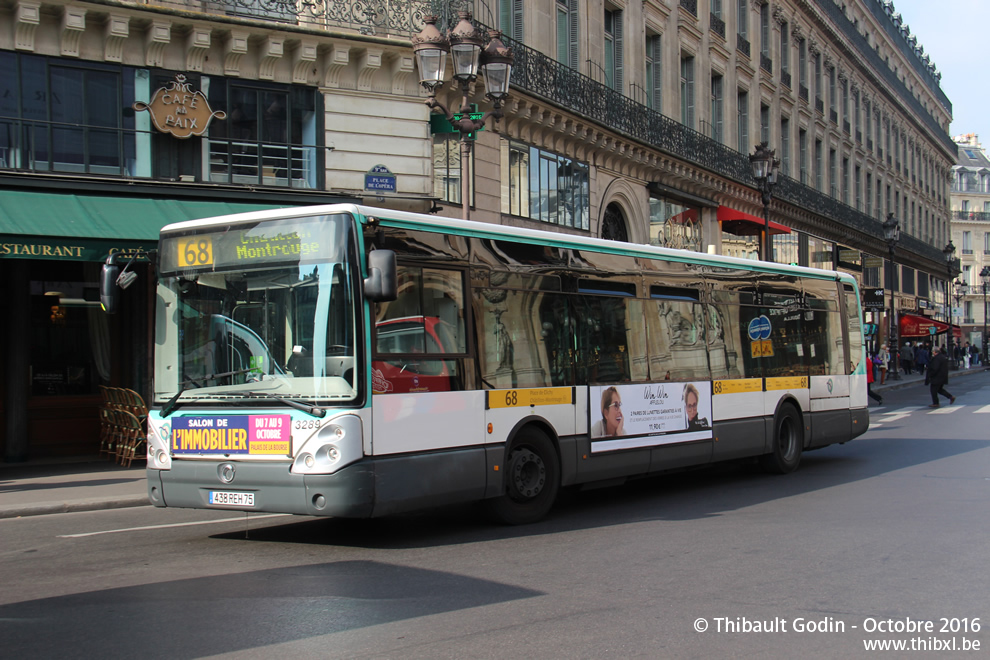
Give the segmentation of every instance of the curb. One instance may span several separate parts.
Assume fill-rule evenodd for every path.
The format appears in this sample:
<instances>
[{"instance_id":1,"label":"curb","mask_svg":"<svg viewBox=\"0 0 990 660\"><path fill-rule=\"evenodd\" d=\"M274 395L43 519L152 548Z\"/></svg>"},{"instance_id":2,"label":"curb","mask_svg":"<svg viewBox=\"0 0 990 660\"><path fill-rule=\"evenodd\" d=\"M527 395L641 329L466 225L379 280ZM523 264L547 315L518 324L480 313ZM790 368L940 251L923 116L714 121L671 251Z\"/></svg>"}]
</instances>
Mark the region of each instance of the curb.
<instances>
[{"instance_id":1,"label":"curb","mask_svg":"<svg viewBox=\"0 0 990 660\"><path fill-rule=\"evenodd\" d=\"M136 507L150 505L147 495L113 498L97 498L78 500L66 502L55 502L17 506L0 507L0 519L15 518L41 515Z\"/></svg>"}]
</instances>

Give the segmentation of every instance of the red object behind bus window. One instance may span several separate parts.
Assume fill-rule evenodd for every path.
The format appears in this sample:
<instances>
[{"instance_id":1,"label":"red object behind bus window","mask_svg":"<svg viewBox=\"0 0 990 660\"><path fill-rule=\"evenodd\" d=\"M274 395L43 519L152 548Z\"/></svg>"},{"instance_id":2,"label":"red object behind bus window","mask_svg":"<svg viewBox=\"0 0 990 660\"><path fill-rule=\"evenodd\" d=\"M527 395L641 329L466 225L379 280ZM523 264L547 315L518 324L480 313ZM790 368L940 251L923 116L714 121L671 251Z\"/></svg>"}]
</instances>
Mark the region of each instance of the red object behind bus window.
<instances>
[{"instance_id":1,"label":"red object behind bus window","mask_svg":"<svg viewBox=\"0 0 990 660\"><path fill-rule=\"evenodd\" d=\"M376 326L376 347L378 355L387 354L396 354L395 358L387 360L376 360L372 362L372 389L375 394L451 391L451 374L447 362L441 358L446 353L445 346L452 346L449 324L435 317L411 316L380 321Z\"/></svg>"}]
</instances>

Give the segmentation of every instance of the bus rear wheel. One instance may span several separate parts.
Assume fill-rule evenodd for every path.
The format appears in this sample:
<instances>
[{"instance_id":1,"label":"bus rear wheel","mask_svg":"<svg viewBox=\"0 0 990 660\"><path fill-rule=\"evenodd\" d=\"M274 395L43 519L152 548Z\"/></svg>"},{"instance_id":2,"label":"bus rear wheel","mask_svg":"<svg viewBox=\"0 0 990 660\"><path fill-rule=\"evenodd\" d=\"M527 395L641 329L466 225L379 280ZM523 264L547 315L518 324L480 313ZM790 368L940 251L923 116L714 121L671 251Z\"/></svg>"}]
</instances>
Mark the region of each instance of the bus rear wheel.
<instances>
[{"instance_id":1,"label":"bus rear wheel","mask_svg":"<svg viewBox=\"0 0 990 660\"><path fill-rule=\"evenodd\" d=\"M560 464L554 445L544 432L534 428L524 428L513 439L509 447L504 465L503 494L486 502L489 511L498 521L513 525L528 524L542 519L550 510L556 498L560 484Z\"/></svg>"},{"instance_id":2,"label":"bus rear wheel","mask_svg":"<svg viewBox=\"0 0 990 660\"><path fill-rule=\"evenodd\" d=\"M778 474L786 474L795 471L800 463L804 439L803 434L803 427L799 414L792 405L785 405L780 408L774 420L774 429L771 452L760 457L761 467L768 472Z\"/></svg>"}]
</instances>

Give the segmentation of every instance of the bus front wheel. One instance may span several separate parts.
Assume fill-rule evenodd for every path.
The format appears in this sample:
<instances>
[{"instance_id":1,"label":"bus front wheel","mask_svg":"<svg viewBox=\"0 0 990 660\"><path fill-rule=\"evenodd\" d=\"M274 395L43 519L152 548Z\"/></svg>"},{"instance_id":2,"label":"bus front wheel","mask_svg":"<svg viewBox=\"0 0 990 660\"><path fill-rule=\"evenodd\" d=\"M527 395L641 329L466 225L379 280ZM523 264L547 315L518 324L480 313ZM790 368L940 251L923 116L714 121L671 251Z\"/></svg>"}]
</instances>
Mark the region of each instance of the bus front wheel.
<instances>
[{"instance_id":1,"label":"bus front wheel","mask_svg":"<svg viewBox=\"0 0 990 660\"><path fill-rule=\"evenodd\" d=\"M771 453L760 456L760 462L763 469L768 472L778 474L785 474L795 471L800 463L803 445L803 426L799 415L793 406L785 405L780 408L774 420L774 429Z\"/></svg>"},{"instance_id":2,"label":"bus front wheel","mask_svg":"<svg viewBox=\"0 0 990 660\"><path fill-rule=\"evenodd\" d=\"M500 496L486 501L489 510L496 519L504 523L514 525L526 524L538 521L548 513L556 498L560 484L560 464L554 445L545 433L535 428L523 428L511 441L504 465L503 492Z\"/></svg>"}]
</instances>

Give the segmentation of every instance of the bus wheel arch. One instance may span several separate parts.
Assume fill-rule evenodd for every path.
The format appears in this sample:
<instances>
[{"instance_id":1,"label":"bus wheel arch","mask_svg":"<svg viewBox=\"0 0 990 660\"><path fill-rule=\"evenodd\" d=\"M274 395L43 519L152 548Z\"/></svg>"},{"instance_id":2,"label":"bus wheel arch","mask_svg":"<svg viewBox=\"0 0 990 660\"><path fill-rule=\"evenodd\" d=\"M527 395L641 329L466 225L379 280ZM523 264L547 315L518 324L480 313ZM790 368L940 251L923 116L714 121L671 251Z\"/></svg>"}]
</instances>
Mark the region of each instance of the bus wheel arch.
<instances>
[{"instance_id":1,"label":"bus wheel arch","mask_svg":"<svg viewBox=\"0 0 990 660\"><path fill-rule=\"evenodd\" d=\"M792 400L785 400L780 403L774 416L772 431L770 452L760 456L760 464L765 471L776 474L785 474L795 471L800 463L805 440L805 431L804 422L798 405Z\"/></svg>"},{"instance_id":2,"label":"bus wheel arch","mask_svg":"<svg viewBox=\"0 0 990 660\"><path fill-rule=\"evenodd\" d=\"M501 495L484 501L491 514L502 523L513 525L528 524L542 519L549 511L555 502L561 483L561 464L559 448L549 427L544 424L530 421L515 428L507 443L503 463Z\"/></svg>"}]
</instances>

